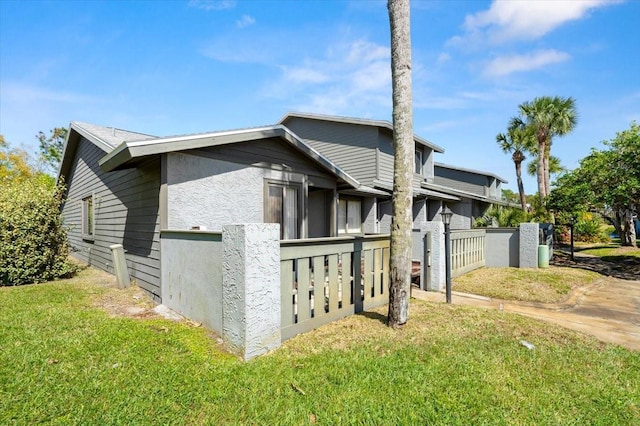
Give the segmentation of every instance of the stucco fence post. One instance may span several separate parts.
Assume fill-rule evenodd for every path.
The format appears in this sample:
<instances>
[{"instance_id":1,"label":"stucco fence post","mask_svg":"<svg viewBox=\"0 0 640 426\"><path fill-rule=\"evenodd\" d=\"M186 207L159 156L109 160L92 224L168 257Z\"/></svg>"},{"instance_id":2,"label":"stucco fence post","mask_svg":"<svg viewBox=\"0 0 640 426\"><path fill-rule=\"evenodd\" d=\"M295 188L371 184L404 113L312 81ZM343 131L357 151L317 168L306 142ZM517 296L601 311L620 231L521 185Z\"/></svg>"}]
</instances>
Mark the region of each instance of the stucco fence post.
<instances>
[{"instance_id":1,"label":"stucco fence post","mask_svg":"<svg viewBox=\"0 0 640 426\"><path fill-rule=\"evenodd\" d=\"M223 298L222 308L223 320L222 328L224 340L236 349L243 358L247 360L279 347L281 343L281 305L280 256L280 232L278 224L259 224L224 225L222 231L223 252L222 256Z\"/></svg>"},{"instance_id":2,"label":"stucco fence post","mask_svg":"<svg viewBox=\"0 0 640 426\"><path fill-rule=\"evenodd\" d=\"M519 242L519 268L538 268L538 256L539 234L539 223L520 223Z\"/></svg>"},{"instance_id":3,"label":"stucco fence post","mask_svg":"<svg viewBox=\"0 0 640 426\"><path fill-rule=\"evenodd\" d=\"M444 230L444 224L440 221L433 221L429 222L423 222L421 226L421 238L424 239L425 235L430 232L431 238L430 246L431 250L431 262L429 270L430 275L429 279L425 276L427 269L424 264L427 260L422 258L421 277L421 282L428 283L426 291L440 291L444 288L446 279L445 274Z\"/></svg>"}]
</instances>

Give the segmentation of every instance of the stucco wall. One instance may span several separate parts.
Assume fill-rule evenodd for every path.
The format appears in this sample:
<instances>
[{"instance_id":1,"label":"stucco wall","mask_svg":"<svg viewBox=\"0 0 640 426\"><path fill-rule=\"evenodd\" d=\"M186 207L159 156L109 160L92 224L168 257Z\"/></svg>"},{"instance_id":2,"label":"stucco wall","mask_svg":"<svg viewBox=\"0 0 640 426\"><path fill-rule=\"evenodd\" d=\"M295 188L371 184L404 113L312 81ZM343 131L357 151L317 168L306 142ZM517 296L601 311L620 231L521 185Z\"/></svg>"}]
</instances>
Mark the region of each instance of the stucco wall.
<instances>
[{"instance_id":1,"label":"stucco wall","mask_svg":"<svg viewBox=\"0 0 640 426\"><path fill-rule=\"evenodd\" d=\"M179 232L163 231L161 235L161 251L162 273L161 287L163 304L197 322L201 322L207 327L221 334L223 330L222 291L222 258L223 250L221 233L193 231L183 231Z\"/></svg>"},{"instance_id":2,"label":"stucco wall","mask_svg":"<svg viewBox=\"0 0 640 426\"><path fill-rule=\"evenodd\" d=\"M486 228L485 241L485 266L490 267L519 267L519 228Z\"/></svg>"},{"instance_id":3,"label":"stucco wall","mask_svg":"<svg viewBox=\"0 0 640 426\"><path fill-rule=\"evenodd\" d=\"M204 226L211 231L221 231L223 225L234 223L254 223L263 222L263 201L265 169L257 168L209 158L192 155L171 153L167 157L167 204L168 216L167 221L168 229L190 229L195 226Z\"/></svg>"}]
</instances>

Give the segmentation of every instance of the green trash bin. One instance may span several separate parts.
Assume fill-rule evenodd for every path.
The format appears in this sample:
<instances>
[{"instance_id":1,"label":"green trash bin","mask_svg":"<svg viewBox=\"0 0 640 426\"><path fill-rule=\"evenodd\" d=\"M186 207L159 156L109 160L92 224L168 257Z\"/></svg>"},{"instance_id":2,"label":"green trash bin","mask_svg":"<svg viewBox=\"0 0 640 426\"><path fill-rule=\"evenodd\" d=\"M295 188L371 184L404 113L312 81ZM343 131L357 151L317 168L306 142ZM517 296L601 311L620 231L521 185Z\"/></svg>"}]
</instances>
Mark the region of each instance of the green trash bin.
<instances>
[{"instance_id":1,"label":"green trash bin","mask_svg":"<svg viewBox=\"0 0 640 426\"><path fill-rule=\"evenodd\" d=\"M549 246L547 245L539 245L538 248L538 267L541 268L548 268L549 266Z\"/></svg>"}]
</instances>

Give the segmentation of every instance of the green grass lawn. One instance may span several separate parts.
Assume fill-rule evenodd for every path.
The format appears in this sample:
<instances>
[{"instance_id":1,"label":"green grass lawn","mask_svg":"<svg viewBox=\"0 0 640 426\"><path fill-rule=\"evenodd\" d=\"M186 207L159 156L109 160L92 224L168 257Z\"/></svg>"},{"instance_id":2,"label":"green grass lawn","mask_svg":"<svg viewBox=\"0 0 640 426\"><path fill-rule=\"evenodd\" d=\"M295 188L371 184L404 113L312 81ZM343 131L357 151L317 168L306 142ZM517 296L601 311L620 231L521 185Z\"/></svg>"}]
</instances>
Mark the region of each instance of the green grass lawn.
<instances>
[{"instance_id":1,"label":"green grass lawn","mask_svg":"<svg viewBox=\"0 0 640 426\"><path fill-rule=\"evenodd\" d=\"M452 289L456 291L481 295L498 299L548 303L557 303L566 298L571 290L577 286L591 283L601 276L597 273L590 271L565 267L552 267L547 269L513 268L481 268L470 272L454 279Z\"/></svg>"},{"instance_id":2,"label":"green grass lawn","mask_svg":"<svg viewBox=\"0 0 640 426\"><path fill-rule=\"evenodd\" d=\"M603 260L615 262L624 260L626 258L640 258L640 248L630 247L622 247L618 245L608 245L603 247L594 247L581 249L579 253L594 255L603 258Z\"/></svg>"},{"instance_id":3,"label":"green grass lawn","mask_svg":"<svg viewBox=\"0 0 640 426\"><path fill-rule=\"evenodd\" d=\"M392 330L383 325L384 310L353 316L292 339L276 351L245 364L222 351L206 329L155 318L114 317L97 305L106 306L105 300L118 300L124 292L93 283L103 279L102 273L88 268L74 279L47 284L0 289L0 424L214 424L261 424L270 425L349 424L395 425L402 424L603 424L640 424L640 353L607 344L562 328L506 312L412 301L409 323L401 330ZM527 340L535 345L534 351L523 347L518 341Z\"/></svg>"}]
</instances>

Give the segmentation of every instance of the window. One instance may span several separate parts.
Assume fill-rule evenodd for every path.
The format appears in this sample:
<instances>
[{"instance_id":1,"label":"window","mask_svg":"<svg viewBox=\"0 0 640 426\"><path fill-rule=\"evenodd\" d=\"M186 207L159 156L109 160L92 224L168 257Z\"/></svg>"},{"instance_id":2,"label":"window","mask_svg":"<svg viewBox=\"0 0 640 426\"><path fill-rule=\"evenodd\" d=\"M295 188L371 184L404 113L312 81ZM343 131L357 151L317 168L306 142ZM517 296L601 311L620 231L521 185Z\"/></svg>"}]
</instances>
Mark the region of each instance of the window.
<instances>
[{"instance_id":1,"label":"window","mask_svg":"<svg viewBox=\"0 0 640 426\"><path fill-rule=\"evenodd\" d=\"M415 152L415 170L414 168L415 173L422 175L423 171L423 155L422 157L423 152L420 150L416 149Z\"/></svg>"},{"instance_id":2,"label":"window","mask_svg":"<svg viewBox=\"0 0 640 426\"><path fill-rule=\"evenodd\" d=\"M345 199L340 199L338 206L338 234L346 234L361 233L362 227L361 204L361 200Z\"/></svg>"},{"instance_id":3,"label":"window","mask_svg":"<svg viewBox=\"0 0 640 426\"><path fill-rule=\"evenodd\" d=\"M94 199L93 195L87 197L82 200L82 221L81 225L82 233L82 237L85 239L93 239L94 235L95 220L94 205Z\"/></svg>"},{"instance_id":4,"label":"window","mask_svg":"<svg viewBox=\"0 0 640 426\"><path fill-rule=\"evenodd\" d=\"M268 182L267 187L265 214L265 223L278 223L281 225L280 232L281 239L297 239L300 235L300 217L299 213L301 200L300 195L300 186Z\"/></svg>"}]
</instances>

